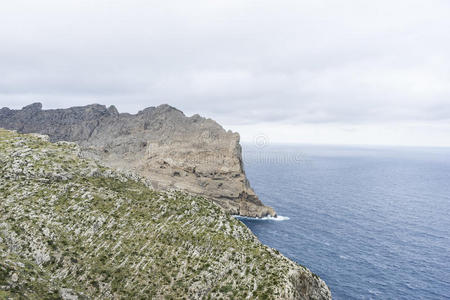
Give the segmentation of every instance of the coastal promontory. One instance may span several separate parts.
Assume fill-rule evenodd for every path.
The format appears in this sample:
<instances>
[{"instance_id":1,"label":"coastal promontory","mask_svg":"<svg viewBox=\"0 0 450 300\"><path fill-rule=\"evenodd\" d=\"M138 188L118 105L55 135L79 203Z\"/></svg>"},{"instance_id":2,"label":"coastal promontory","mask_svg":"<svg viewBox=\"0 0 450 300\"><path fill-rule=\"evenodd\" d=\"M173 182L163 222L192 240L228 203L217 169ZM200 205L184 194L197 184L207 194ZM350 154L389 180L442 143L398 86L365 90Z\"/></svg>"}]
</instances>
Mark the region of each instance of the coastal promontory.
<instances>
[{"instance_id":1,"label":"coastal promontory","mask_svg":"<svg viewBox=\"0 0 450 300\"><path fill-rule=\"evenodd\" d=\"M261 244L248 228L213 202L200 196L174 191L166 192L154 190L152 180L128 171L117 171L104 165L100 161L87 158L78 144L63 141L54 143L48 142L48 136L33 134L26 135L0 129L0 299L252 299L331 299L330 291L323 281L309 270L288 259L275 250ZM74 137L84 137L84 130L74 126L69 133ZM62 132L55 127L54 140L65 139ZM88 138L96 135L94 127ZM95 108L87 112L96 114Z\"/></svg>"},{"instance_id":2,"label":"coastal promontory","mask_svg":"<svg viewBox=\"0 0 450 300\"><path fill-rule=\"evenodd\" d=\"M168 105L147 108L135 114L119 113L114 106L92 105L64 109L42 110L42 103L34 103L20 110L0 109L0 128L15 130L22 133L38 133L48 135L51 141L66 141L79 143L83 156L96 159L113 168L132 171L149 179L154 189L162 191L173 190L180 190L212 200L231 214L252 217L276 216L275 211L261 202L251 187L245 174L238 134L225 130L217 122L195 115L188 118L179 110Z\"/></svg>"}]
</instances>

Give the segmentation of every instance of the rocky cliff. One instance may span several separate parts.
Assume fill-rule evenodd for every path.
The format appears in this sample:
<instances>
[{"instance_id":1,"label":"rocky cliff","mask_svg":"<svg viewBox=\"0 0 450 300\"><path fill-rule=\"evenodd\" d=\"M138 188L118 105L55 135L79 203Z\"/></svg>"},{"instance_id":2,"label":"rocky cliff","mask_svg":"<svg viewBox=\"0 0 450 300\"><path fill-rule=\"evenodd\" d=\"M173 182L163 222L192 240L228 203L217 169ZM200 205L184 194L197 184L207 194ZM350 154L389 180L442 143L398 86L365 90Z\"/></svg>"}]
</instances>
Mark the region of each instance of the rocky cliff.
<instances>
[{"instance_id":1,"label":"rocky cliff","mask_svg":"<svg viewBox=\"0 0 450 300\"><path fill-rule=\"evenodd\" d=\"M330 291L322 280L307 269L289 260L275 250L262 245L246 226L204 198L178 192L155 192L148 181L131 173L119 173L101 165L98 161L82 158L78 144L65 142L49 143L44 136L24 135L0 129L0 299L251 299L331 299ZM85 130L72 126L74 137L83 136ZM63 133L55 128L55 135ZM98 125L88 135L92 136ZM95 108L89 112L95 114ZM62 139L66 136L55 136Z\"/></svg>"},{"instance_id":2,"label":"rocky cliff","mask_svg":"<svg viewBox=\"0 0 450 300\"><path fill-rule=\"evenodd\" d=\"M79 143L85 156L98 159L108 166L121 169L131 170L149 179L156 190L166 190L175 189L185 191L211 199L232 214L254 217L277 216L273 209L262 204L249 184L244 171L238 134L225 130L213 120L203 118L198 115L187 117L180 111L168 105L147 108L135 115L119 112L112 106L108 108L101 105L92 105L67 109L43 110L41 103L35 103L20 110L0 109L0 128L15 130L24 133L41 133L49 136L52 141L67 141Z\"/></svg>"}]
</instances>

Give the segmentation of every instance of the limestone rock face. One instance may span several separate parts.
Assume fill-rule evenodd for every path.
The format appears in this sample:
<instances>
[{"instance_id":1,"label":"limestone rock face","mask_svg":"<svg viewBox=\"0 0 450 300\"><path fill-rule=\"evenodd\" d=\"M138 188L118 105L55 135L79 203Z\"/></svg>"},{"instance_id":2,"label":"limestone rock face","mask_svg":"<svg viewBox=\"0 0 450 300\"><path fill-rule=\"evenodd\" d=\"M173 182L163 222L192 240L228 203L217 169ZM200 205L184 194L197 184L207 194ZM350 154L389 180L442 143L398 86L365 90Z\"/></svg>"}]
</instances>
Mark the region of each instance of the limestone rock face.
<instances>
[{"instance_id":1,"label":"limestone rock face","mask_svg":"<svg viewBox=\"0 0 450 300\"><path fill-rule=\"evenodd\" d=\"M96 158L111 167L133 171L150 179L154 188L158 190L169 190L174 189L186 191L212 200L232 214L254 217L277 216L272 208L263 205L251 187L244 172L239 135L230 131L226 131L214 121L195 115L188 118L180 111L168 105L147 108L135 115L118 112L114 106L92 105L52 110L43 110L40 102L25 107L21 110L11 110L7 108L0 109L0 127L25 133L38 133L48 135L51 141L67 141L79 143L85 157Z\"/></svg>"}]
</instances>

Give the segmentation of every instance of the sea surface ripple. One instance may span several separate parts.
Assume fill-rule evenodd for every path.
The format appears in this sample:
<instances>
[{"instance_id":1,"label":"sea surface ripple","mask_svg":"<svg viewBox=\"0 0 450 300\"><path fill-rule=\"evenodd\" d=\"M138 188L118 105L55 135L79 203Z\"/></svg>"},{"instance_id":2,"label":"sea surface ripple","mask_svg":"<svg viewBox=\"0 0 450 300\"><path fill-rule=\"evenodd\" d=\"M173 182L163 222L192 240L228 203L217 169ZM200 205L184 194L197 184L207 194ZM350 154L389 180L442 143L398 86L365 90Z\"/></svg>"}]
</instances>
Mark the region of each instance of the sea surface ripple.
<instances>
[{"instance_id":1,"label":"sea surface ripple","mask_svg":"<svg viewBox=\"0 0 450 300\"><path fill-rule=\"evenodd\" d=\"M256 192L264 203L273 207L283 217L283 221L246 219L241 219L258 237L262 242L278 250L288 257L309 268L323 278L329 286L335 299L450 299L450 149L424 148L349 147L327 146L268 146L264 149L244 144L244 159L247 175Z\"/></svg>"}]
</instances>

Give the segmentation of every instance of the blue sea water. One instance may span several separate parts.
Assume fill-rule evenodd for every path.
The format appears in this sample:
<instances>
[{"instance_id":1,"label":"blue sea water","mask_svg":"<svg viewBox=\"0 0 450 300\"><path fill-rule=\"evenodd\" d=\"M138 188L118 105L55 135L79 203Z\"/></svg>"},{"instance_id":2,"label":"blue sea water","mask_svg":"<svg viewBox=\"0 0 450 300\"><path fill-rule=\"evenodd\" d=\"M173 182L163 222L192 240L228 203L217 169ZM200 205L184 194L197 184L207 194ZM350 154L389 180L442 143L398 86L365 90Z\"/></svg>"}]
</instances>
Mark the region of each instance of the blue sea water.
<instances>
[{"instance_id":1,"label":"blue sea water","mask_svg":"<svg viewBox=\"0 0 450 300\"><path fill-rule=\"evenodd\" d=\"M261 148L244 144L244 161L248 178L256 192L264 203L275 208L279 215L290 218L283 221L241 219L258 237L263 243L277 249L286 256L309 268L324 279L330 288L334 299L450 299L450 149L424 148L351 147L311 146L269 146Z\"/></svg>"}]
</instances>

